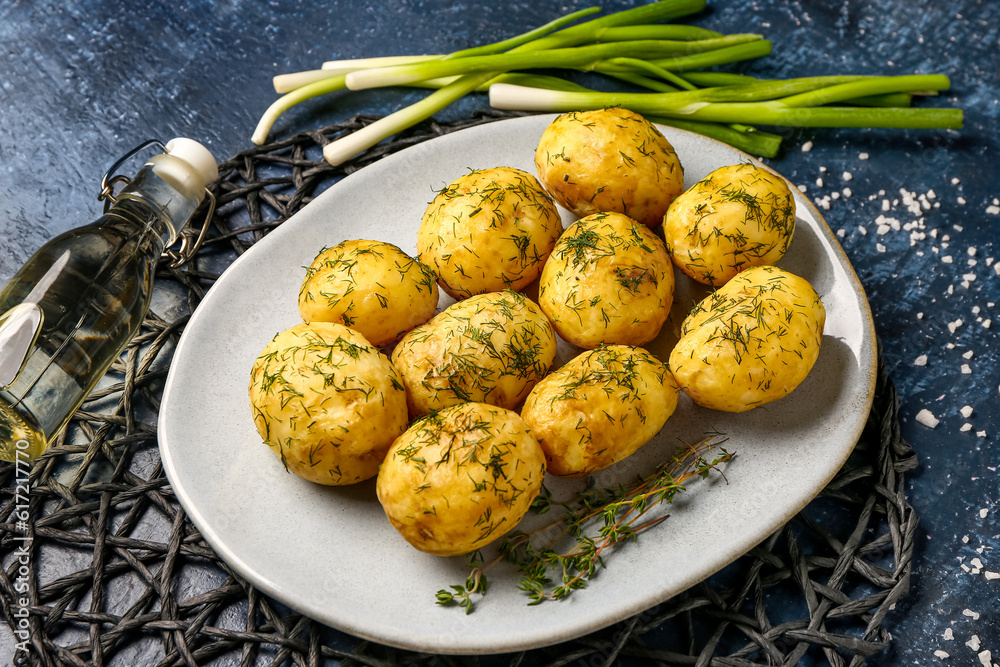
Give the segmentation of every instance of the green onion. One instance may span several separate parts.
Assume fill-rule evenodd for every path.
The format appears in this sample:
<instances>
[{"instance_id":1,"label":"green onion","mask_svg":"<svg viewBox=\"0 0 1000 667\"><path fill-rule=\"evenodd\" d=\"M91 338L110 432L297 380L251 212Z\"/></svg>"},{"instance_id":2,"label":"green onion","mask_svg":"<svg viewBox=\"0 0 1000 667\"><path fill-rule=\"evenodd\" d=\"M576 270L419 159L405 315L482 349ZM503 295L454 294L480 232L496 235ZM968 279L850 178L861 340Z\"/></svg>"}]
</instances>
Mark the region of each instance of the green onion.
<instances>
[{"instance_id":1,"label":"green onion","mask_svg":"<svg viewBox=\"0 0 1000 667\"><path fill-rule=\"evenodd\" d=\"M714 31L692 26L676 24L658 25L631 25L623 27L615 27L605 28L595 37L594 41L600 43L618 41L647 40L665 40L698 41L725 37L725 35Z\"/></svg>"},{"instance_id":2,"label":"green onion","mask_svg":"<svg viewBox=\"0 0 1000 667\"><path fill-rule=\"evenodd\" d=\"M655 115L685 120L794 126L839 127L941 128L956 129L962 126L962 110L838 106L832 107L818 105L851 100L858 97L923 89L942 90L949 86L948 78L937 74L894 77L869 77L788 95L788 86L812 85L809 80L794 80L790 82L758 82L741 86L729 86L671 93L593 93L545 90L500 83L490 87L490 101L495 108L540 111L568 111L620 106L644 115ZM770 88L774 95L765 94Z\"/></svg>"},{"instance_id":3,"label":"green onion","mask_svg":"<svg viewBox=\"0 0 1000 667\"><path fill-rule=\"evenodd\" d=\"M503 72L522 69L559 68L585 69L600 61L610 58L648 58L677 54L686 54L672 60L707 51L715 51L729 46L760 41L760 35L732 35L727 37L696 41L656 40L619 41L578 47L504 53L493 55L441 60L398 66L355 71L347 75L348 88L355 90L394 85L404 85L422 80L468 73L491 72ZM769 47L761 49L769 51Z\"/></svg>"},{"instance_id":4,"label":"green onion","mask_svg":"<svg viewBox=\"0 0 1000 667\"><path fill-rule=\"evenodd\" d=\"M273 124L280 115L295 105L318 96L346 89L346 74L340 74L332 78L320 80L303 86L283 96L270 105L259 121L251 138L252 142L258 145L264 144Z\"/></svg>"},{"instance_id":5,"label":"green onion","mask_svg":"<svg viewBox=\"0 0 1000 667\"><path fill-rule=\"evenodd\" d=\"M560 28L580 18L599 12L600 7L592 7L578 11L557 19L540 27L509 39L478 47L471 48L449 54L446 59L479 57L499 53L503 51L510 50L539 39Z\"/></svg>"},{"instance_id":6,"label":"green onion","mask_svg":"<svg viewBox=\"0 0 1000 667\"><path fill-rule=\"evenodd\" d=\"M368 149L401 130L415 125L494 78L493 72L483 74L464 76L441 88L417 103L384 117L373 123L326 145L323 150L324 158L334 166L341 164L355 155Z\"/></svg>"},{"instance_id":7,"label":"green onion","mask_svg":"<svg viewBox=\"0 0 1000 667\"><path fill-rule=\"evenodd\" d=\"M323 156L336 165L430 116L468 93L489 90L491 104L499 108L541 111L565 111L623 106L657 122L719 139L754 154L771 157L778 153L781 137L758 130L749 124L836 127L961 128L963 114L959 109L911 107L914 95L932 95L949 87L947 76L923 75L889 77L848 75L761 80L744 74L704 70L769 55L773 43L756 34L725 35L695 26L662 24L704 9L707 0L664 0L578 23L599 10L595 6L567 15L512 38L443 55L413 55L326 62L322 69L275 76L275 90L286 93L268 108L251 137L255 143L263 143L280 113L303 101L335 91L401 85L435 89L426 98L326 145ZM540 68L586 70L651 92L602 92L586 88L559 77L529 73Z\"/></svg>"},{"instance_id":8,"label":"green onion","mask_svg":"<svg viewBox=\"0 0 1000 667\"><path fill-rule=\"evenodd\" d=\"M686 120L674 118L660 117L651 115L645 117L651 122L693 132L726 143L752 155L771 158L776 157L783 137L752 128L738 129L734 126L710 122Z\"/></svg>"},{"instance_id":9,"label":"green onion","mask_svg":"<svg viewBox=\"0 0 1000 667\"><path fill-rule=\"evenodd\" d=\"M496 71L466 75L438 90L419 102L385 117L372 124L328 144L324 148L324 158L333 165L338 165L401 130L415 125L495 77ZM705 0L664 0L659 2L623 11L567 28L515 48L512 52L566 47L591 40L607 28L631 24L645 24L650 21L667 20L698 11L705 6Z\"/></svg>"},{"instance_id":10,"label":"green onion","mask_svg":"<svg viewBox=\"0 0 1000 667\"><path fill-rule=\"evenodd\" d=\"M272 104L259 121L251 139L257 146L265 143L271 128L280 115L295 105L314 97L345 89L346 75L357 70L407 63L437 60L447 56L397 56L340 61L328 61L323 64L323 69L335 74L329 75L304 75L287 80L275 81L276 92L291 91ZM524 43L524 38L533 39L539 38L577 19L595 13L599 8L588 8L567 15L520 36L480 48L457 52L457 55L493 53L497 50ZM415 109L412 118L418 118L420 111ZM485 83L489 79L477 82L476 87ZM455 95L460 88L454 88L450 94ZM470 89L451 100L455 100L467 93ZM450 82L444 82L441 87L447 87ZM288 86L302 84L297 89ZM439 99L448 99L448 95L443 95ZM427 117L413 121L412 125ZM445 102L439 109L451 103Z\"/></svg>"}]
</instances>

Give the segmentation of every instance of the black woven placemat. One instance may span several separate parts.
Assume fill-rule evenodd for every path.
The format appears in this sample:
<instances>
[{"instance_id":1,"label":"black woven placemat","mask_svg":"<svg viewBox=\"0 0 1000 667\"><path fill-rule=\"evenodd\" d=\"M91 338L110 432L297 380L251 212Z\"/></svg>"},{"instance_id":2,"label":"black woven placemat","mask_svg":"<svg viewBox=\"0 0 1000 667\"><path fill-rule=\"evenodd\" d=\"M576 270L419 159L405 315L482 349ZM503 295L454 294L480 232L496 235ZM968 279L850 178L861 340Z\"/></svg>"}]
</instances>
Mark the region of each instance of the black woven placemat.
<instances>
[{"instance_id":1,"label":"black woven placemat","mask_svg":"<svg viewBox=\"0 0 1000 667\"><path fill-rule=\"evenodd\" d=\"M874 406L856 452L819 498L767 540L720 573L657 607L596 633L562 645L504 656L456 657L410 653L360 640L313 622L258 592L216 556L181 510L164 475L159 459L155 425L160 395L173 347L191 312L228 263L339 178L391 152L438 135L512 115L486 111L464 121L444 124L428 122L336 169L321 160L322 145L375 119L361 115L344 123L243 152L221 166L220 179L213 187L219 202L212 237L193 262L179 270L161 268L157 282L158 300L136 339L57 443L31 467L0 464L0 606L18 645L13 664L52 665L427 665L591 665L636 664L723 666L818 664L861 665L870 654L886 650L891 639L883 624L893 605L908 591L916 516L904 495L904 474L917 460L898 432L896 391L880 363Z\"/></svg>"}]
</instances>

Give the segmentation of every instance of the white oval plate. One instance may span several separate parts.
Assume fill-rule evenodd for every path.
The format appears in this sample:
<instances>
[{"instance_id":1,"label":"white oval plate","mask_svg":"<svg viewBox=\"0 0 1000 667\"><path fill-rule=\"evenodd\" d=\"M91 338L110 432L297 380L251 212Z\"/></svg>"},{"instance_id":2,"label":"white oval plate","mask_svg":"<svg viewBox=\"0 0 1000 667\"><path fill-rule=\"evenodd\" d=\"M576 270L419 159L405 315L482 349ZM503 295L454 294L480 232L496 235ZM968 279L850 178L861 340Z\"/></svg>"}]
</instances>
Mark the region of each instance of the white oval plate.
<instances>
[{"instance_id":1,"label":"white oval plate","mask_svg":"<svg viewBox=\"0 0 1000 667\"><path fill-rule=\"evenodd\" d=\"M873 324L864 292L840 246L818 212L792 187L798 206L796 236L781 266L811 281L829 313L820 358L807 380L787 398L749 413L734 415L697 408L685 396L659 436L629 459L599 474L600 486L629 481L671 455L679 441L696 442L711 430L728 435L727 449L738 453L720 478L694 484L670 507L670 519L607 556L607 569L566 600L527 607L514 570L503 564L489 570L490 589L471 615L435 604L435 591L465 580L468 570L466 558L440 558L415 551L390 527L376 498L372 481L345 488L322 488L287 473L254 430L247 395L250 368L262 347L278 332L298 322L296 298L305 269L321 248L355 237L392 242L413 255L421 215L436 191L471 168L513 166L532 172L535 143L552 116L532 116L483 125L416 145L345 178L240 257L213 287L190 320L174 355L160 410L159 439L163 465L177 497L196 526L223 559L259 589L316 620L363 638L418 651L467 654L508 652L564 642L634 615L688 588L738 558L790 519L827 484L851 453L872 405L876 365ZM684 164L687 187L717 167L753 159L724 144L682 131L662 128ZM663 359L668 354L671 331L703 291L678 273L676 312L662 337L648 347ZM574 352L564 345L559 356L564 360ZM559 492L561 479L548 485Z\"/></svg>"}]
</instances>

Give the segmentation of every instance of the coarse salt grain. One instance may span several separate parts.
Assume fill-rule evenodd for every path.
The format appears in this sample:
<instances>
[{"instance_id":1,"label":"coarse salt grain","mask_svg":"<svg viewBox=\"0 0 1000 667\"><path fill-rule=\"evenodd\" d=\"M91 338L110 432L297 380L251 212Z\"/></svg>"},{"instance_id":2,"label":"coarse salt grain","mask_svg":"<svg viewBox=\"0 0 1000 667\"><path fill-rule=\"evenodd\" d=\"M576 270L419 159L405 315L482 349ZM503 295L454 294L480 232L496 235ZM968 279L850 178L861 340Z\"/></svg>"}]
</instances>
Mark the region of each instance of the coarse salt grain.
<instances>
[{"instance_id":1,"label":"coarse salt grain","mask_svg":"<svg viewBox=\"0 0 1000 667\"><path fill-rule=\"evenodd\" d=\"M802 144L801 149L802 152L810 152L813 147L813 142L811 141L806 141L806 142Z\"/></svg>"},{"instance_id":2,"label":"coarse salt grain","mask_svg":"<svg viewBox=\"0 0 1000 667\"><path fill-rule=\"evenodd\" d=\"M946 640L950 640L948 641L954 640L954 636L952 628L948 627L950 628L946 628L945 632L943 634L943 638Z\"/></svg>"},{"instance_id":3,"label":"coarse salt grain","mask_svg":"<svg viewBox=\"0 0 1000 667\"><path fill-rule=\"evenodd\" d=\"M982 327L988 329L991 327L991 319L984 319L982 323Z\"/></svg>"},{"instance_id":4,"label":"coarse salt grain","mask_svg":"<svg viewBox=\"0 0 1000 667\"><path fill-rule=\"evenodd\" d=\"M945 256L941 257L941 261L944 263L949 264L953 263L953 258L950 254Z\"/></svg>"},{"instance_id":5,"label":"coarse salt grain","mask_svg":"<svg viewBox=\"0 0 1000 667\"><path fill-rule=\"evenodd\" d=\"M989 512L989 508L981 508L979 512L980 517L985 519Z\"/></svg>"},{"instance_id":6,"label":"coarse salt grain","mask_svg":"<svg viewBox=\"0 0 1000 667\"><path fill-rule=\"evenodd\" d=\"M807 190L807 186L803 184L801 184L797 186L797 187L800 192L805 193Z\"/></svg>"},{"instance_id":7,"label":"coarse salt grain","mask_svg":"<svg viewBox=\"0 0 1000 667\"><path fill-rule=\"evenodd\" d=\"M858 230L859 232L862 236L867 235L867 231L865 227L859 225ZM1000 267L1000 263L998 263L997 266ZM1000 271L997 272L1000 273Z\"/></svg>"},{"instance_id":8,"label":"coarse salt grain","mask_svg":"<svg viewBox=\"0 0 1000 667\"><path fill-rule=\"evenodd\" d=\"M962 326L963 322L960 318L954 321L947 324L947 326L950 332L953 333L961 326Z\"/></svg>"},{"instance_id":9,"label":"coarse salt grain","mask_svg":"<svg viewBox=\"0 0 1000 667\"><path fill-rule=\"evenodd\" d=\"M969 617L974 620L978 620L980 616L980 613L967 608L963 610L962 614ZM972 650L976 650L977 646ZM977 641L979 639L976 637Z\"/></svg>"},{"instance_id":10,"label":"coarse salt grain","mask_svg":"<svg viewBox=\"0 0 1000 667\"><path fill-rule=\"evenodd\" d=\"M915 417L916 421L930 428L934 428L939 424L940 420L935 417L930 411L925 408L920 410Z\"/></svg>"},{"instance_id":11,"label":"coarse salt grain","mask_svg":"<svg viewBox=\"0 0 1000 667\"><path fill-rule=\"evenodd\" d=\"M853 193L851 189L849 188L843 188L842 193L845 198L849 198L851 197Z\"/></svg>"},{"instance_id":12,"label":"coarse salt grain","mask_svg":"<svg viewBox=\"0 0 1000 667\"><path fill-rule=\"evenodd\" d=\"M953 185L957 185L960 183L960 179L956 177L953 177L951 180L951 184Z\"/></svg>"},{"instance_id":13,"label":"coarse salt grain","mask_svg":"<svg viewBox=\"0 0 1000 667\"><path fill-rule=\"evenodd\" d=\"M1000 206L990 205L985 210L986 213L990 215L996 215L1000 214Z\"/></svg>"},{"instance_id":14,"label":"coarse salt grain","mask_svg":"<svg viewBox=\"0 0 1000 667\"><path fill-rule=\"evenodd\" d=\"M962 364L961 369L961 373L964 374L971 374L972 372L971 367L967 364Z\"/></svg>"},{"instance_id":15,"label":"coarse salt grain","mask_svg":"<svg viewBox=\"0 0 1000 667\"><path fill-rule=\"evenodd\" d=\"M845 181L849 181L853 179L853 176L851 172L845 171L844 171L842 175L843 180Z\"/></svg>"},{"instance_id":16,"label":"coarse salt grain","mask_svg":"<svg viewBox=\"0 0 1000 667\"><path fill-rule=\"evenodd\" d=\"M950 654L949 654L945 651L939 649L934 651L934 655L938 658L941 659L945 659L950 657Z\"/></svg>"},{"instance_id":17,"label":"coarse salt grain","mask_svg":"<svg viewBox=\"0 0 1000 667\"><path fill-rule=\"evenodd\" d=\"M974 355L974 352L971 350L969 350L962 354L963 358L969 360L967 359L971 359Z\"/></svg>"},{"instance_id":18,"label":"coarse salt grain","mask_svg":"<svg viewBox=\"0 0 1000 667\"><path fill-rule=\"evenodd\" d=\"M886 251L886 246L880 243L876 243L876 248L877 252L881 253L885 253Z\"/></svg>"},{"instance_id":19,"label":"coarse salt grain","mask_svg":"<svg viewBox=\"0 0 1000 667\"><path fill-rule=\"evenodd\" d=\"M858 158L860 160L868 160L869 158L869 153L865 152L861 152L863 153L859 153Z\"/></svg>"},{"instance_id":20,"label":"coarse salt grain","mask_svg":"<svg viewBox=\"0 0 1000 667\"><path fill-rule=\"evenodd\" d=\"M981 645L978 635L973 634L970 639L965 644L974 651L978 651ZM966 615L971 615L967 609L962 613Z\"/></svg>"},{"instance_id":21,"label":"coarse salt grain","mask_svg":"<svg viewBox=\"0 0 1000 667\"><path fill-rule=\"evenodd\" d=\"M977 656L981 664L985 667L992 667L992 655L990 650L982 650Z\"/></svg>"},{"instance_id":22,"label":"coarse salt grain","mask_svg":"<svg viewBox=\"0 0 1000 667\"><path fill-rule=\"evenodd\" d=\"M965 423L959 428L960 432L967 432L972 430L972 425L969 423Z\"/></svg>"},{"instance_id":23,"label":"coarse salt grain","mask_svg":"<svg viewBox=\"0 0 1000 667\"><path fill-rule=\"evenodd\" d=\"M985 438L986 436L986 431L984 430L980 430L982 431L977 431L976 435L980 438Z\"/></svg>"},{"instance_id":24,"label":"coarse salt grain","mask_svg":"<svg viewBox=\"0 0 1000 667\"><path fill-rule=\"evenodd\" d=\"M993 580L1000 579L1000 573L991 571L984 571L984 577L988 580Z\"/></svg>"},{"instance_id":25,"label":"coarse salt grain","mask_svg":"<svg viewBox=\"0 0 1000 667\"><path fill-rule=\"evenodd\" d=\"M846 231L843 229L838 229L836 233L839 239L840 238L844 238L846 235Z\"/></svg>"},{"instance_id":26,"label":"coarse salt grain","mask_svg":"<svg viewBox=\"0 0 1000 667\"><path fill-rule=\"evenodd\" d=\"M926 354L924 354L919 356L914 360L913 364L916 366L926 366L927 364L928 358Z\"/></svg>"},{"instance_id":27,"label":"coarse salt grain","mask_svg":"<svg viewBox=\"0 0 1000 667\"><path fill-rule=\"evenodd\" d=\"M973 408L967 405L961 408L960 412L964 418L969 418L973 413Z\"/></svg>"},{"instance_id":28,"label":"coarse salt grain","mask_svg":"<svg viewBox=\"0 0 1000 667\"><path fill-rule=\"evenodd\" d=\"M959 196L956 200L958 204L963 205L967 203L966 199L963 197Z\"/></svg>"},{"instance_id":29,"label":"coarse salt grain","mask_svg":"<svg viewBox=\"0 0 1000 667\"><path fill-rule=\"evenodd\" d=\"M816 186L822 188L824 183L823 184L823 180L821 177L817 178L815 182Z\"/></svg>"}]
</instances>

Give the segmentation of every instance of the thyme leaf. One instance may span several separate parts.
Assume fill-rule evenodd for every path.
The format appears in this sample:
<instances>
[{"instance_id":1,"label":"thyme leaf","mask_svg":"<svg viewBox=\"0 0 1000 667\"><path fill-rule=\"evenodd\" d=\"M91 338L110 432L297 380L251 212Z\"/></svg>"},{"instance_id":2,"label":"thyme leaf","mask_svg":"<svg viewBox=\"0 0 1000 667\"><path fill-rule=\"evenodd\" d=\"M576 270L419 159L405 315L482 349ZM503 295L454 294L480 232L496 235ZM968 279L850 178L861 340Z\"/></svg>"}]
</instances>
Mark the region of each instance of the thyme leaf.
<instances>
[{"instance_id":1,"label":"thyme leaf","mask_svg":"<svg viewBox=\"0 0 1000 667\"><path fill-rule=\"evenodd\" d=\"M707 479L713 471L723 475L719 466L732 460L735 454L719 446L726 440L717 433L689 446L650 475L631 484L602 489L588 487L569 502L555 502L545 487L533 504L532 511L541 514L560 506L564 512L558 520L529 534L520 530L513 531L500 543L497 558L484 566L480 552L475 552L470 559L470 573L464 582L436 592L437 605L460 605L467 615L473 611L477 600L486 595L486 570L502 560L514 564L520 575L518 587L528 598L527 605L537 605L549 600L560 600L585 587L598 570L606 567L605 560L613 546L625 541L636 541L639 534L658 525L668 518L668 513L648 516L650 512L672 502L676 495L685 490L685 483L695 478Z\"/></svg>"}]
</instances>

